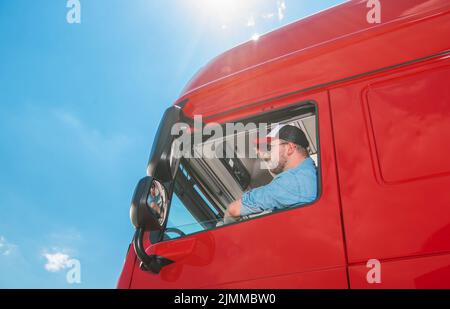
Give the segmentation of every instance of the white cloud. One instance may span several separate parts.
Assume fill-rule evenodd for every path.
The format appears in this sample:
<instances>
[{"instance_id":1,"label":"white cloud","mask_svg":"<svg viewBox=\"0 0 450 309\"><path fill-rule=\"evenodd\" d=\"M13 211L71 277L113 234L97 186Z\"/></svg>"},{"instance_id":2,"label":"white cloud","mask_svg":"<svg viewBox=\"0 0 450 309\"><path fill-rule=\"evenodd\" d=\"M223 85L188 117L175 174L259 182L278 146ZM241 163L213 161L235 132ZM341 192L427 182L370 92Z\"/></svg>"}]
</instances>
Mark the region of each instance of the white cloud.
<instances>
[{"instance_id":1,"label":"white cloud","mask_svg":"<svg viewBox=\"0 0 450 309\"><path fill-rule=\"evenodd\" d=\"M78 253L77 250L72 247L81 241L82 241L82 237L81 233L74 228L66 228L66 229L51 233L47 236L49 242L53 245L46 247L42 248L41 255L45 258L46 262L44 266L45 269L50 272L55 273L68 268L72 267L73 257L79 254Z\"/></svg>"},{"instance_id":2,"label":"white cloud","mask_svg":"<svg viewBox=\"0 0 450 309\"><path fill-rule=\"evenodd\" d=\"M133 144L133 139L126 135L122 134L105 135L95 128L89 126L71 113L62 109L52 111L54 116L71 134L72 136L72 141L76 141L79 146L80 144L80 150L86 153L91 158L96 159L96 162L100 162L112 165L122 158L127 150Z\"/></svg>"},{"instance_id":3,"label":"white cloud","mask_svg":"<svg viewBox=\"0 0 450 309\"><path fill-rule=\"evenodd\" d=\"M58 164L66 160L67 170L71 169L76 165L81 165L83 169L87 169L91 172L95 171L95 177L105 177L106 173L116 174L112 168L121 164L129 155L130 150L136 142L135 137L119 131L108 129L100 129L96 123L90 123L79 117L74 113L64 108L43 108L38 104L27 104L19 111L13 111L8 119L8 125L15 128L15 135L20 136L15 142L19 143L21 147L33 147L39 149L41 154L47 152L52 153L46 159L55 158ZM35 162L35 158L31 155L27 154L28 159L24 164L30 164ZM24 124L20 126L14 125L17 123ZM47 159L44 164L48 163Z\"/></svg>"},{"instance_id":4,"label":"white cloud","mask_svg":"<svg viewBox=\"0 0 450 309\"><path fill-rule=\"evenodd\" d=\"M17 246L8 242L4 236L0 236L0 255L3 256L8 256L12 254L15 250L17 247Z\"/></svg>"},{"instance_id":5,"label":"white cloud","mask_svg":"<svg viewBox=\"0 0 450 309\"><path fill-rule=\"evenodd\" d=\"M284 19L286 10L286 4L284 0L279 0L278 2L277 0L278 12L278 18L280 21Z\"/></svg>"},{"instance_id":6,"label":"white cloud","mask_svg":"<svg viewBox=\"0 0 450 309\"><path fill-rule=\"evenodd\" d=\"M64 228L66 229L55 232L50 233L48 236L50 242L58 246L64 246L68 244L68 243L73 244L74 242L78 242L82 241L82 236L80 232L77 229L73 228Z\"/></svg>"},{"instance_id":7,"label":"white cloud","mask_svg":"<svg viewBox=\"0 0 450 309\"><path fill-rule=\"evenodd\" d=\"M251 15L248 19L247 23L247 27L254 27L256 23L255 20L256 19L252 16Z\"/></svg>"},{"instance_id":8,"label":"white cloud","mask_svg":"<svg viewBox=\"0 0 450 309\"><path fill-rule=\"evenodd\" d=\"M46 259L47 259L47 263L45 265L45 269L50 272L57 272L66 268L69 267L69 263L70 259L69 255L62 252L58 252L54 253L45 253L43 254Z\"/></svg>"},{"instance_id":9,"label":"white cloud","mask_svg":"<svg viewBox=\"0 0 450 309\"><path fill-rule=\"evenodd\" d=\"M201 13L203 17L208 21L219 27L223 30L228 29L237 29L242 26L250 28L257 27L264 24L264 22L272 22L277 19L281 22L285 17L287 7L286 0L266 0L268 1L254 0L187 0L182 2L184 2L189 10L192 10L196 13Z\"/></svg>"},{"instance_id":10,"label":"white cloud","mask_svg":"<svg viewBox=\"0 0 450 309\"><path fill-rule=\"evenodd\" d=\"M265 19L271 19L276 15L272 12L270 13L266 13L261 15L262 18Z\"/></svg>"}]
</instances>

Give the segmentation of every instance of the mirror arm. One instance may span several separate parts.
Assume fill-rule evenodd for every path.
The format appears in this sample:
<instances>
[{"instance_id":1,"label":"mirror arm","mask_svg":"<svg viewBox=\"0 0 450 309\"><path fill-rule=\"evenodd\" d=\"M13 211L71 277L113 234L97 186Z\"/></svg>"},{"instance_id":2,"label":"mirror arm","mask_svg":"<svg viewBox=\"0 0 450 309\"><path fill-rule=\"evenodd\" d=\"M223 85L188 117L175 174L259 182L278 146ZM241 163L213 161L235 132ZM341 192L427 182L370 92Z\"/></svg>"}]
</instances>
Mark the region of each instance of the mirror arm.
<instances>
[{"instance_id":1,"label":"mirror arm","mask_svg":"<svg viewBox=\"0 0 450 309\"><path fill-rule=\"evenodd\" d=\"M145 271L149 271L155 274L159 274L162 268L175 262L161 256L153 255L149 255L145 252L143 237L144 239L145 230L142 228L137 228L133 241L134 246L136 254L141 261L140 268Z\"/></svg>"}]
</instances>

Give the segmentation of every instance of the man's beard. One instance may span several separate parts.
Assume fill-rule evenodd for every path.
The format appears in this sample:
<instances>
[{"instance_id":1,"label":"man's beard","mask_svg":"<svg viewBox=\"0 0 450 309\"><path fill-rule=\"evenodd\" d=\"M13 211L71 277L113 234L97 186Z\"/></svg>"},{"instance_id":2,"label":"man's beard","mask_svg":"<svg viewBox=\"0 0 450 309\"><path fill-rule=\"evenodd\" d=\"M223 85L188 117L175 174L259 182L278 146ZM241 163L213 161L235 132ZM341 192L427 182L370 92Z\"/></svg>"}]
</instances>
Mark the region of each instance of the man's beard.
<instances>
[{"instance_id":1,"label":"man's beard","mask_svg":"<svg viewBox=\"0 0 450 309\"><path fill-rule=\"evenodd\" d=\"M269 168L269 170L272 174L277 175L283 172L285 169L287 162L287 158L283 157L285 156L280 156L279 158L271 159L266 161Z\"/></svg>"}]
</instances>

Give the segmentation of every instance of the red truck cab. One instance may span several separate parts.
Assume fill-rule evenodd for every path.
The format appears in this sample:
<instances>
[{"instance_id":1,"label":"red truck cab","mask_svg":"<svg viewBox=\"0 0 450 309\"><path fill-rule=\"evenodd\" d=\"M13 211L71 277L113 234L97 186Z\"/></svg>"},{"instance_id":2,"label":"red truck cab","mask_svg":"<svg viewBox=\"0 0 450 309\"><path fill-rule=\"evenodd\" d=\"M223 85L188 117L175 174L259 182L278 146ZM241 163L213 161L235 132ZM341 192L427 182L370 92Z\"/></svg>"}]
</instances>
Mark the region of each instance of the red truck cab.
<instances>
[{"instance_id":1,"label":"red truck cab","mask_svg":"<svg viewBox=\"0 0 450 309\"><path fill-rule=\"evenodd\" d=\"M367 1L350 1L299 21L232 49L214 59L199 71L184 89L180 97L164 116L155 140L146 177L137 186L132 202L131 219L137 230L129 250L117 288L335 288L450 288L450 1L409 0L381 1L382 23L369 23ZM174 139L169 132L173 125L181 123L191 126L196 116L201 116L203 125L235 123L292 123L303 129L311 144L310 154L318 166L318 197L313 203L251 217L229 225L217 225L227 205L245 191L269 183L272 176L255 168L258 160L177 160L173 158ZM155 188L161 193L158 202L162 210L157 218L148 209L148 197ZM246 130L243 135L250 136L252 130Z\"/></svg>"}]
</instances>

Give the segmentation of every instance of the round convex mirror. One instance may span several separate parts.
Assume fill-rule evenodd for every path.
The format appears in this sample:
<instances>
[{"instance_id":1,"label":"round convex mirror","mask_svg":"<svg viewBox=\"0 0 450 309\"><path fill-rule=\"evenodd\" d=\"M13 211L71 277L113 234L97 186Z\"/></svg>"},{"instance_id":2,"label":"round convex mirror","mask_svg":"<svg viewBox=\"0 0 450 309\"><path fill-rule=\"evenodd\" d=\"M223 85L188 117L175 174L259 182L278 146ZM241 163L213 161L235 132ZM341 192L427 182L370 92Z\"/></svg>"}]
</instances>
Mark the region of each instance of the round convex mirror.
<instances>
[{"instance_id":1,"label":"round convex mirror","mask_svg":"<svg viewBox=\"0 0 450 309\"><path fill-rule=\"evenodd\" d=\"M163 226L166 218L167 212L167 204L168 202L167 193L163 185L159 181L153 180L151 185L150 190L147 201L147 204L153 214L158 220L159 226Z\"/></svg>"}]
</instances>

